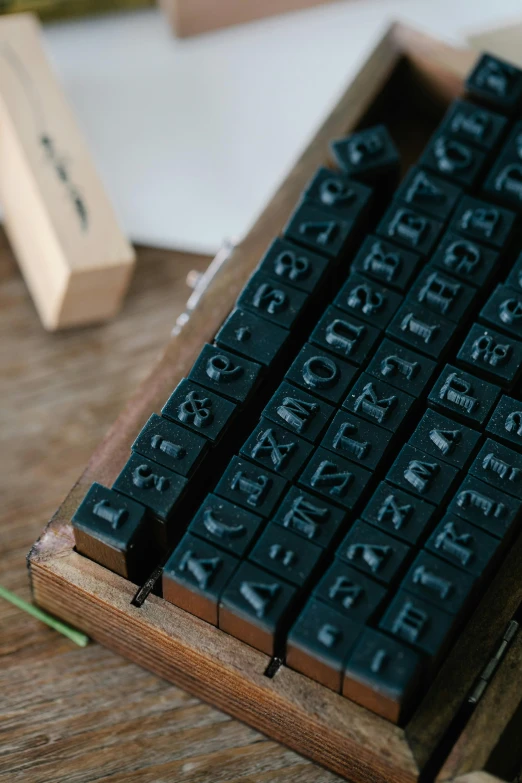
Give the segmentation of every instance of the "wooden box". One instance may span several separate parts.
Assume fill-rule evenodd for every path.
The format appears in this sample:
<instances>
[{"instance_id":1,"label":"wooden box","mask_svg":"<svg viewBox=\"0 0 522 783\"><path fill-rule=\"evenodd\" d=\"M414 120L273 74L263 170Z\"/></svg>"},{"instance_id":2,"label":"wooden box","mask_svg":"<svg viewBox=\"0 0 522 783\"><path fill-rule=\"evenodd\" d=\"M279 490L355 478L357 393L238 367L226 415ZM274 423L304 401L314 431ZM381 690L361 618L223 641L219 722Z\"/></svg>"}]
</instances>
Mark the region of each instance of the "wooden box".
<instances>
[{"instance_id":1,"label":"wooden box","mask_svg":"<svg viewBox=\"0 0 522 783\"><path fill-rule=\"evenodd\" d=\"M462 76L472 67L474 54L455 50L402 26L394 26L380 43L245 239L233 251L218 258L204 277L156 369L131 400L93 456L87 468L28 555L34 600L41 606L85 631L94 639L351 780L372 783L408 783L437 780L464 783L492 783L503 780L522 755L517 727L522 705L522 634L516 635L509 646L501 642L522 598L522 540L514 544L505 562L428 693L405 728L398 727L282 665L272 677L266 675L269 658L152 594L140 608L131 602L137 587L75 553L70 519L93 479L110 486L127 458L131 443L152 411L157 410L180 379L187 374L203 343L211 340L272 237L280 232L311 173L326 160L329 140L366 124L388 122L407 164L416 158L449 102L462 91ZM495 675L473 712L462 705L499 646L504 653Z\"/></svg>"}]
</instances>

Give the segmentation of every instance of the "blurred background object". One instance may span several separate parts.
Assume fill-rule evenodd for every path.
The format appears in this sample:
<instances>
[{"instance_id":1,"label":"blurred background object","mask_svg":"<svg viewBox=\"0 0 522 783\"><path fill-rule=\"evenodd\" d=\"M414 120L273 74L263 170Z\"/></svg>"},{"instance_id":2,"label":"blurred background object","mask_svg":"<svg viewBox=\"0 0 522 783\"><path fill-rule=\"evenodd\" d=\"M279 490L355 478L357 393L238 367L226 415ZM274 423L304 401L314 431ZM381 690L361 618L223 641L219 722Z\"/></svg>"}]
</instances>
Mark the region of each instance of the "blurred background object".
<instances>
[{"instance_id":1,"label":"blurred background object","mask_svg":"<svg viewBox=\"0 0 522 783\"><path fill-rule=\"evenodd\" d=\"M155 0L3 0L0 5L0 14L8 14L30 12L36 13L44 20L102 13L107 11L126 10L155 5Z\"/></svg>"},{"instance_id":2,"label":"blurred background object","mask_svg":"<svg viewBox=\"0 0 522 783\"><path fill-rule=\"evenodd\" d=\"M436 0L342 0L186 39L176 39L159 8L49 24L44 29L48 48L126 233L137 243L214 255L228 236L241 239L320 123L390 23L398 19L449 42L465 46L464 30L492 28L521 12L520 0Z\"/></svg>"},{"instance_id":3,"label":"blurred background object","mask_svg":"<svg viewBox=\"0 0 522 783\"><path fill-rule=\"evenodd\" d=\"M165 12L176 35L180 37L190 36L217 29L260 19L266 17L303 9L329 2L333 0L159 0L159 4Z\"/></svg>"},{"instance_id":4,"label":"blurred background object","mask_svg":"<svg viewBox=\"0 0 522 783\"><path fill-rule=\"evenodd\" d=\"M512 62L522 68L522 14L515 18L509 24L505 24L499 27L491 27L474 31L467 36L467 41L471 47L478 51L488 51Z\"/></svg>"}]
</instances>

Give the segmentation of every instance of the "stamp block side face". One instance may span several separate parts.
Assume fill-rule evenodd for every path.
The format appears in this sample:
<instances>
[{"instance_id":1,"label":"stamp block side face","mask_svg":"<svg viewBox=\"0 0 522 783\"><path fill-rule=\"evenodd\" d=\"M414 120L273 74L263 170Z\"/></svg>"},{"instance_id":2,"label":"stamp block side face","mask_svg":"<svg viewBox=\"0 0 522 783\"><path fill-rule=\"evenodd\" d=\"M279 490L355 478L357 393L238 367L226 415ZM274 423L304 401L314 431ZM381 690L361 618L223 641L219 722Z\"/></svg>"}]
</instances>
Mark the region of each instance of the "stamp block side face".
<instances>
[{"instance_id":1,"label":"stamp block side face","mask_svg":"<svg viewBox=\"0 0 522 783\"><path fill-rule=\"evenodd\" d=\"M296 589L283 580L249 562L243 562L229 582L221 597L219 608L219 625L220 629L268 655L274 655L278 649L282 634L287 629L291 610L297 594Z\"/></svg>"},{"instance_id":2,"label":"stamp block side face","mask_svg":"<svg viewBox=\"0 0 522 783\"><path fill-rule=\"evenodd\" d=\"M420 685L424 666L421 656L412 650L409 646L378 631L366 628L348 659L343 678L343 695L357 703L381 715L394 723L401 723L415 697L416 690Z\"/></svg>"},{"instance_id":3,"label":"stamp block side face","mask_svg":"<svg viewBox=\"0 0 522 783\"><path fill-rule=\"evenodd\" d=\"M330 607L312 598L310 599L289 633L286 649L286 663L289 667L301 672L312 679L337 692L341 692L342 676L345 661L360 634L362 627Z\"/></svg>"},{"instance_id":4,"label":"stamp block side face","mask_svg":"<svg viewBox=\"0 0 522 783\"><path fill-rule=\"evenodd\" d=\"M190 534L186 533L166 564L162 575L163 596L166 600L216 626L218 622L218 603L223 590L237 568L239 560L210 543Z\"/></svg>"}]
</instances>

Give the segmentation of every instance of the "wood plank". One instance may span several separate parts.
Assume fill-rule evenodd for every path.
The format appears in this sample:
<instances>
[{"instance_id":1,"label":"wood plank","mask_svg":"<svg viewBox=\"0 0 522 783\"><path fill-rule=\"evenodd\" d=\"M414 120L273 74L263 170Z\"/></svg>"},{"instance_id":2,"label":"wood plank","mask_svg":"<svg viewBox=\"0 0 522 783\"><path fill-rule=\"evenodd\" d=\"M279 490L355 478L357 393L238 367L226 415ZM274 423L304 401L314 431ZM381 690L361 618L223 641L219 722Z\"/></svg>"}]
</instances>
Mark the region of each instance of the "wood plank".
<instances>
[{"instance_id":1,"label":"wood plank","mask_svg":"<svg viewBox=\"0 0 522 783\"><path fill-rule=\"evenodd\" d=\"M118 226L114 212L75 119L53 72L42 45L38 23L32 15L21 14L1 18L0 24L0 196L5 216L5 227L44 326L49 330L106 320L119 310L134 268L134 252Z\"/></svg>"}]
</instances>

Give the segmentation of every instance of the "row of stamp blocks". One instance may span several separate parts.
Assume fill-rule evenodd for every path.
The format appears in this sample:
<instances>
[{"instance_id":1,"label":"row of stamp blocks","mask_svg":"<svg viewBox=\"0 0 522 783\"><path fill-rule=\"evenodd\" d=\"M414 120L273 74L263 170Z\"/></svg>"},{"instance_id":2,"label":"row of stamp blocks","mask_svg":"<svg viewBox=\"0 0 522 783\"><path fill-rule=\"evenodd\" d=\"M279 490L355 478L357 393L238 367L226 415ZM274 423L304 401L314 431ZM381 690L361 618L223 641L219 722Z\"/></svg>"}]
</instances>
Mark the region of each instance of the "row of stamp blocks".
<instances>
[{"instance_id":1,"label":"row of stamp blocks","mask_svg":"<svg viewBox=\"0 0 522 783\"><path fill-rule=\"evenodd\" d=\"M322 168L315 175L280 239L275 240L238 298L236 308L166 403L160 416L153 414L133 445L133 453L111 490L95 483L73 518L77 550L136 582L176 545L163 570L164 598L310 677L397 722L427 686L519 524L522 498L522 405L515 397L522 364L522 255L513 266L518 241L513 210L522 210L522 126L506 117L522 109L522 72L485 54L467 81L469 100L455 100L421 158L397 189L399 155L384 126L363 130L331 145L337 170Z\"/></svg>"}]
</instances>

